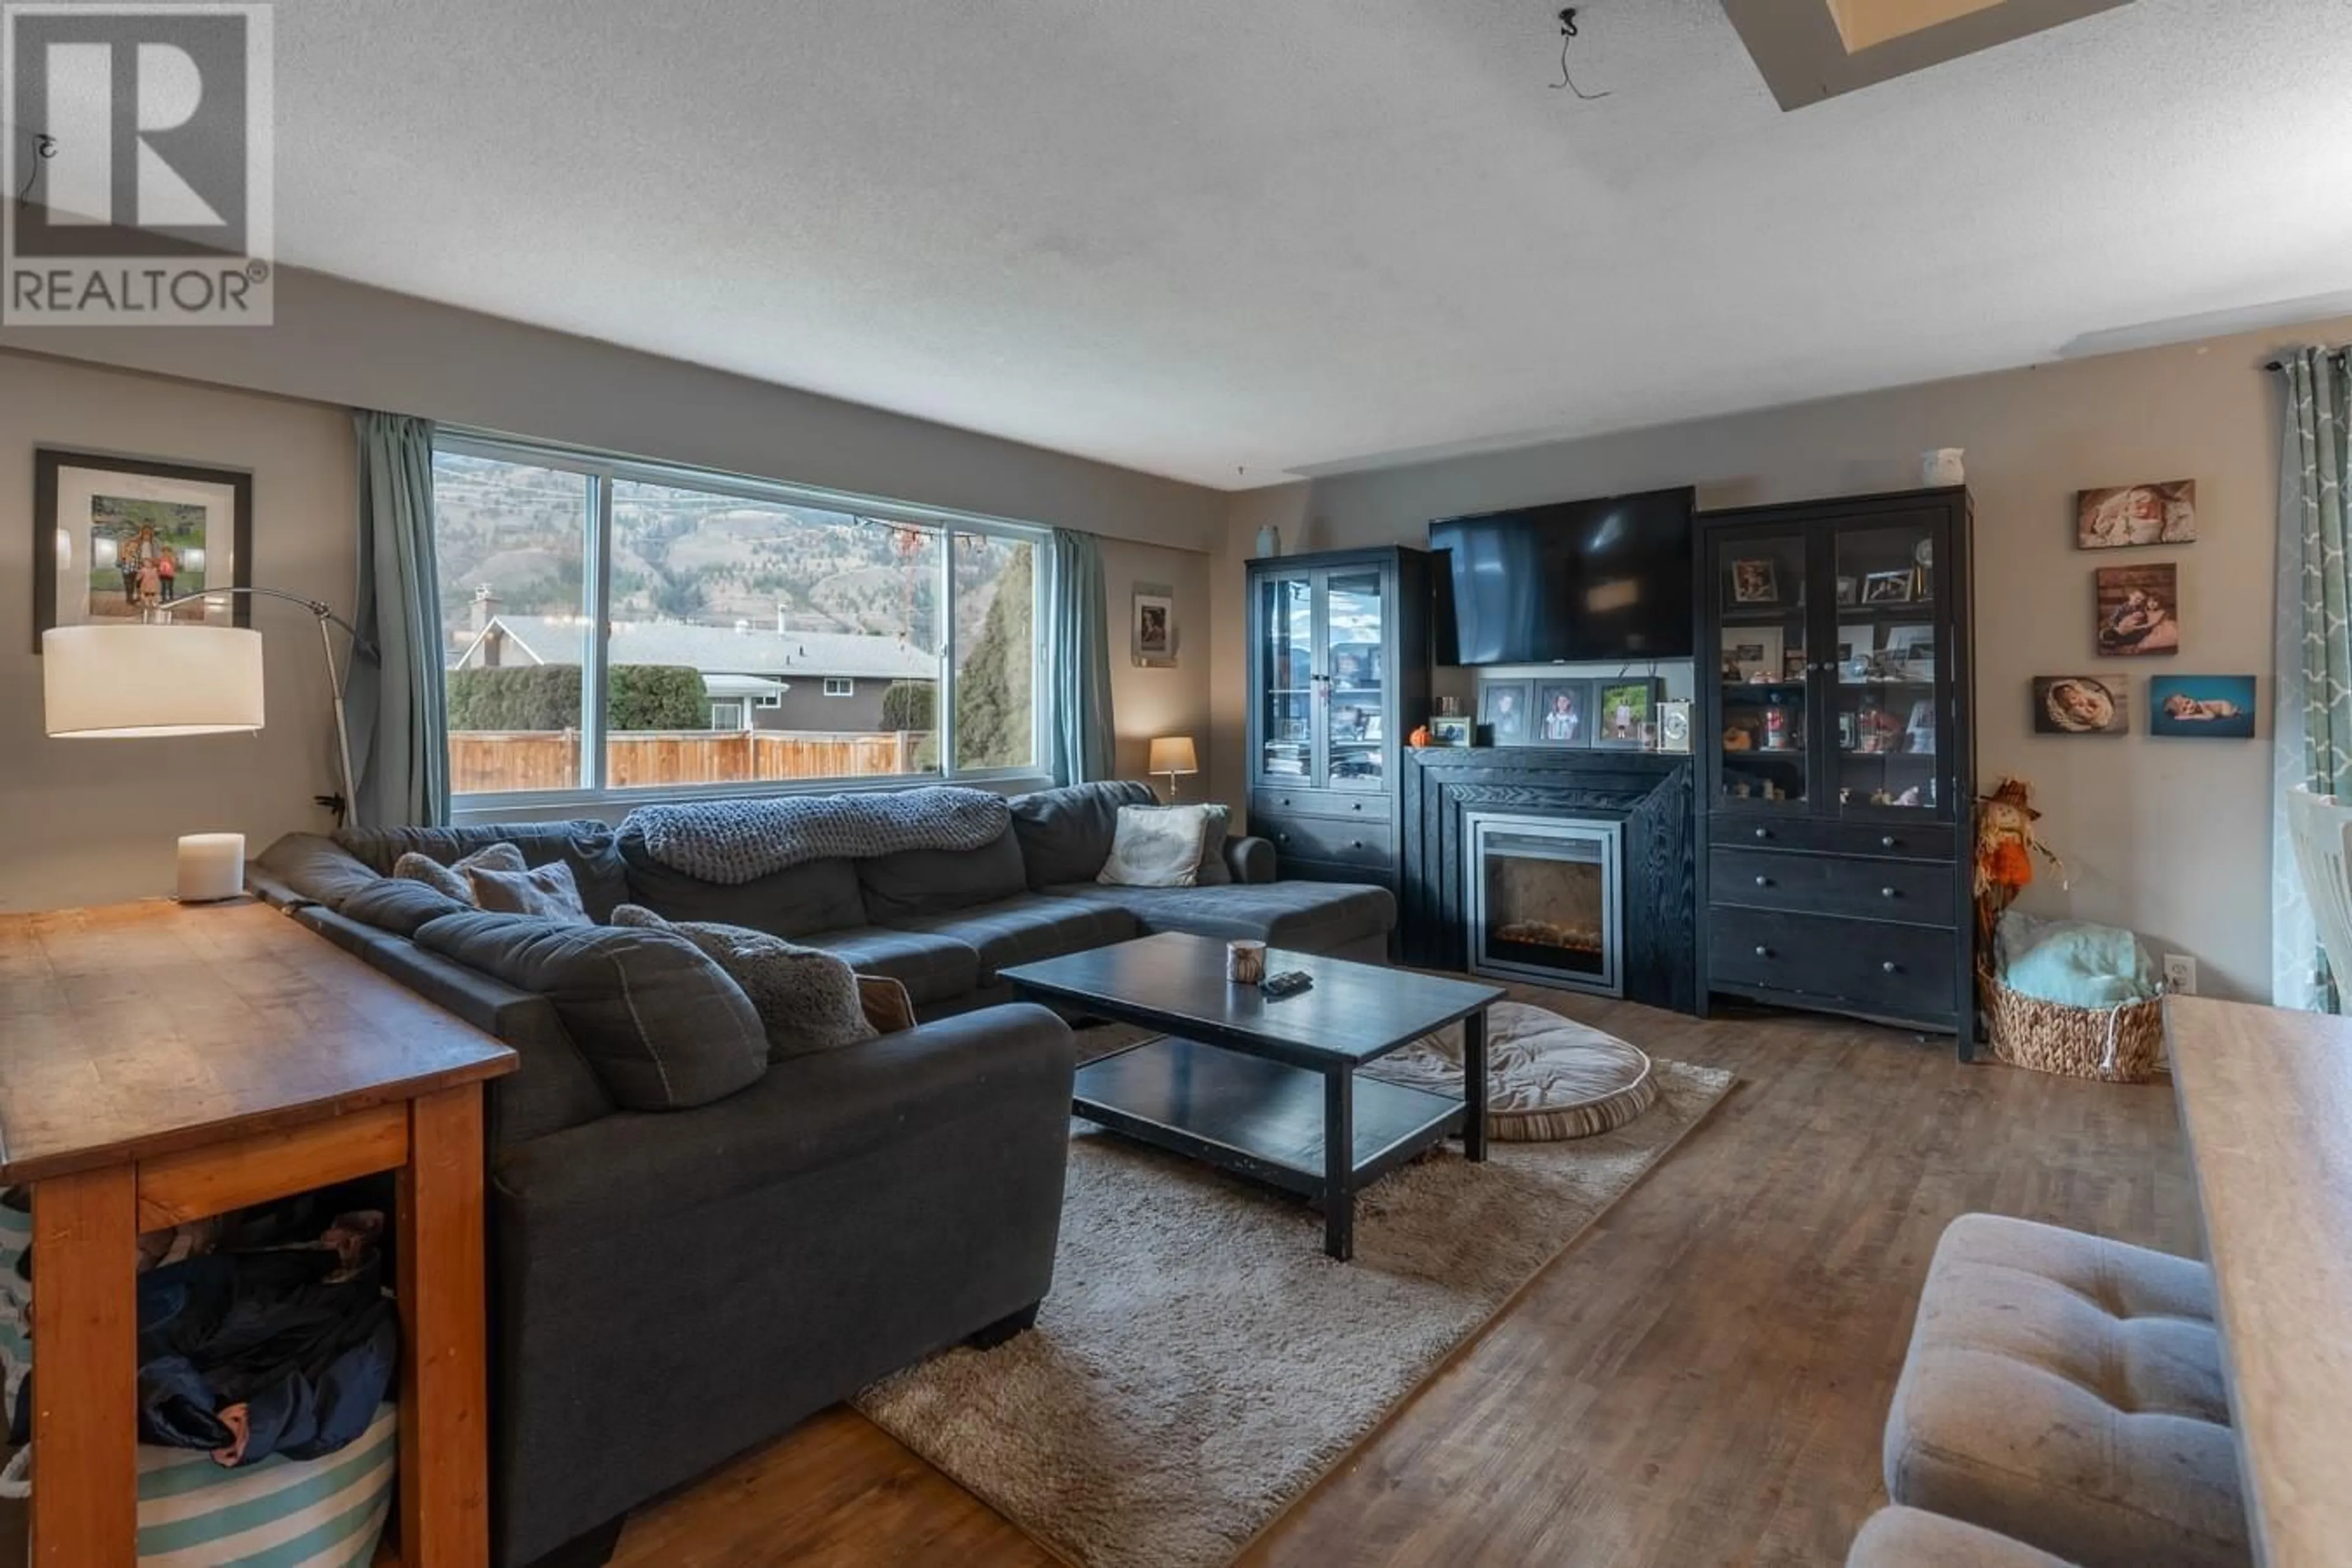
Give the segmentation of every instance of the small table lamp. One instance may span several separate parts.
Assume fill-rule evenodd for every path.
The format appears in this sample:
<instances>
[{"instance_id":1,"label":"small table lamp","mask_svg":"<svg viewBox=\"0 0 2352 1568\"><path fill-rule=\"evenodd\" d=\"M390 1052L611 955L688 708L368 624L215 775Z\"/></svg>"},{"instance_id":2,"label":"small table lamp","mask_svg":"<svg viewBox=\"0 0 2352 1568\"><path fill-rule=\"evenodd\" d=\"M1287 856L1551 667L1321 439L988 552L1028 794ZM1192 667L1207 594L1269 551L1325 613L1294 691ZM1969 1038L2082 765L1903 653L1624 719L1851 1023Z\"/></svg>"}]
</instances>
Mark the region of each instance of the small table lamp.
<instances>
[{"instance_id":1,"label":"small table lamp","mask_svg":"<svg viewBox=\"0 0 2352 1568\"><path fill-rule=\"evenodd\" d=\"M1153 738L1150 743L1149 772L1155 774L1167 774L1170 780L1169 799L1172 802L1176 795L1176 777L1180 774L1193 774L1199 771L1193 740L1188 736Z\"/></svg>"}]
</instances>

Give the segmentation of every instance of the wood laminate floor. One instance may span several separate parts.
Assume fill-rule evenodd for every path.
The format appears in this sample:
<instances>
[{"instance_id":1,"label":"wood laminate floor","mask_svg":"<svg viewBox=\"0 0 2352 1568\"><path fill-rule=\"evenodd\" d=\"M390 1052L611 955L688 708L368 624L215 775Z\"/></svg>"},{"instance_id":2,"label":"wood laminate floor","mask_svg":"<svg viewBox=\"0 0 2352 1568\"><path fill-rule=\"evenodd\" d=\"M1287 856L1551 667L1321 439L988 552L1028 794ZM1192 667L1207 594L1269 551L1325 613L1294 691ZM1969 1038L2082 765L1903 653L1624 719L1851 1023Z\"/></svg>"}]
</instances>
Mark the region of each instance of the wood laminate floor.
<instances>
[{"instance_id":1,"label":"wood laminate floor","mask_svg":"<svg viewBox=\"0 0 2352 1568\"><path fill-rule=\"evenodd\" d=\"M1655 1055L1734 1068L1741 1081L1705 1123L1241 1560L1247 1568L1772 1564L1838 1563L1857 1524L1880 1501L1879 1435L1930 1252L1946 1222L1971 1209L2042 1219L2185 1254L2199 1251L2196 1205L2168 1086L2108 1086L1953 1060L1949 1042L1805 1016L1756 1014L1700 1021L1635 1006L1528 992L1532 999L1624 1036ZM717 1568L758 1564L1027 1568L1055 1562L1019 1531L853 1412L839 1408L632 1520L616 1561L629 1568Z\"/></svg>"}]
</instances>

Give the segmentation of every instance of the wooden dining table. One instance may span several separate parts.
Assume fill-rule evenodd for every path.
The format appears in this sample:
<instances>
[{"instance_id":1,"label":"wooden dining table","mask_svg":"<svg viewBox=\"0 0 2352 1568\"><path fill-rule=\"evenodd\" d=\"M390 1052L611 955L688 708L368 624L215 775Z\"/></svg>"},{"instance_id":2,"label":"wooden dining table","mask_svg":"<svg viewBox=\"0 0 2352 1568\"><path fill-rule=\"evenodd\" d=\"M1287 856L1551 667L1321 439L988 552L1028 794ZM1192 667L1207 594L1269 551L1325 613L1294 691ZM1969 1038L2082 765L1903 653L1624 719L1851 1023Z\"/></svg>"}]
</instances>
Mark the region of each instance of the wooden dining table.
<instances>
[{"instance_id":1,"label":"wooden dining table","mask_svg":"<svg viewBox=\"0 0 2352 1568\"><path fill-rule=\"evenodd\" d=\"M2310 1568L2345 1563L2352 1552L2352 1019L2177 995L2164 1004L2172 1076L2192 1163L2219 1300L2225 1376L2257 1561L2273 1568Z\"/></svg>"}]
</instances>

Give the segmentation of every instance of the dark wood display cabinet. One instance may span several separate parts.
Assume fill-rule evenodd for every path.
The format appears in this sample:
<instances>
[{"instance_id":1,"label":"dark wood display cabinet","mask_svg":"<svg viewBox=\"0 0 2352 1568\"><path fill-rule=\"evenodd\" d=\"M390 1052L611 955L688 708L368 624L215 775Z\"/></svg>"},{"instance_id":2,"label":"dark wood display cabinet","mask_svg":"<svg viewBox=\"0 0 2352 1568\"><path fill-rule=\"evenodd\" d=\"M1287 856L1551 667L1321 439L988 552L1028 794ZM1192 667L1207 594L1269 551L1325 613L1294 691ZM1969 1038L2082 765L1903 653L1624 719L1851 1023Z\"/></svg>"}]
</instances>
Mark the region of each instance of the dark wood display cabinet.
<instances>
[{"instance_id":1,"label":"dark wood display cabinet","mask_svg":"<svg viewBox=\"0 0 2352 1568\"><path fill-rule=\"evenodd\" d=\"M1971 510L1967 491L1953 488L1720 511L1699 518L1696 750L1701 755L1700 947L1711 991L1759 1001L1843 1013L1958 1036L1966 1057L1975 1035L1969 827L1975 790L1969 558Z\"/></svg>"},{"instance_id":2,"label":"dark wood display cabinet","mask_svg":"<svg viewBox=\"0 0 2352 1568\"><path fill-rule=\"evenodd\" d=\"M1428 717L1430 658L1430 582L1425 552L1391 547L1263 559L1248 563L1250 721L1248 782L1249 831L1275 843L1283 877L1398 886L1398 801L1404 735Z\"/></svg>"}]
</instances>

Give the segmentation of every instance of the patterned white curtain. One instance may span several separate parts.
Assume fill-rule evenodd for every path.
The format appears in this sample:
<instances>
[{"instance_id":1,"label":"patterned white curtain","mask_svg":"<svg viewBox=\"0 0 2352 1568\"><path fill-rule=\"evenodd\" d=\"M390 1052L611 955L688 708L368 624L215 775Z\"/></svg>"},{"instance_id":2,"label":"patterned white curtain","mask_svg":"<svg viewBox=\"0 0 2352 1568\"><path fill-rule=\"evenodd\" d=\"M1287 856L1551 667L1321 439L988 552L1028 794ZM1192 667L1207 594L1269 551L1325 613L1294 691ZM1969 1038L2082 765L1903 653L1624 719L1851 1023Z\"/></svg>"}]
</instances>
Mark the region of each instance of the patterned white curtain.
<instances>
[{"instance_id":1,"label":"patterned white curtain","mask_svg":"<svg viewBox=\"0 0 2352 1568\"><path fill-rule=\"evenodd\" d=\"M2284 400L2275 610L2275 659L2273 846L2273 1002L2281 1006L2335 1012L2337 984L2352 983L2352 976L2330 978L2295 863L2284 796L2294 786L2352 798L2352 565L2344 479L2351 448L2352 351L2309 348L2282 357L2276 367Z\"/></svg>"}]
</instances>

